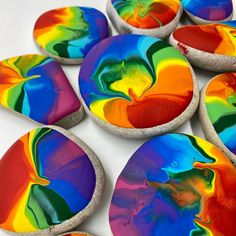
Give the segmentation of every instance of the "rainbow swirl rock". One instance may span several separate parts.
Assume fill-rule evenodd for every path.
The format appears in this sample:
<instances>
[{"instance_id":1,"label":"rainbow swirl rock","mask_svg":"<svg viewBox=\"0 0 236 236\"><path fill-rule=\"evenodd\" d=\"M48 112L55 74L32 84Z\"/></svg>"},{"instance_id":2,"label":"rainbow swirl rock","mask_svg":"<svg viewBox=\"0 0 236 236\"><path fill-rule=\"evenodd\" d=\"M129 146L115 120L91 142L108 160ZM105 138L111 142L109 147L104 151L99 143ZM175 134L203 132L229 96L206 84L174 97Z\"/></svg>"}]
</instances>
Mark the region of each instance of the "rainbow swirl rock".
<instances>
[{"instance_id":1,"label":"rainbow swirl rock","mask_svg":"<svg viewBox=\"0 0 236 236\"><path fill-rule=\"evenodd\" d=\"M1 192L0 199L0 228L10 232L23 233L36 233L43 230L47 230L54 235L54 233L59 226L68 223L70 228L76 225L69 223L71 217L75 217L82 211L87 215L87 208L90 204L95 193L97 194L97 180L93 163L82 147L57 130L45 127L36 129L28 133L15 142L2 158L0 162L0 188ZM73 222L75 222L79 224L79 218L75 218Z\"/></svg>"},{"instance_id":2,"label":"rainbow swirl rock","mask_svg":"<svg viewBox=\"0 0 236 236\"><path fill-rule=\"evenodd\" d=\"M60 236L93 236L93 235L83 232L74 232L72 233L67 233Z\"/></svg>"},{"instance_id":3,"label":"rainbow swirl rock","mask_svg":"<svg viewBox=\"0 0 236 236\"><path fill-rule=\"evenodd\" d=\"M177 125L176 118L181 117L182 123L187 118L184 114L188 110L189 117L196 108L198 100L197 86L194 83L191 67L185 58L173 47L159 39L146 36L134 35L120 35L103 41L92 49L87 56L83 63L80 71L79 80L80 93L84 102L87 111L96 122L116 134L131 137L140 137L153 135L161 132L162 127L172 128Z\"/></svg>"},{"instance_id":4,"label":"rainbow swirl rock","mask_svg":"<svg viewBox=\"0 0 236 236\"><path fill-rule=\"evenodd\" d=\"M109 218L112 231L114 236L138 236L143 235L147 236L172 235L190 236L197 235L216 235L232 236L235 234L236 204L236 169L221 151L211 144L204 140L197 137L181 134L169 134L157 137L147 142L136 151L128 162L117 181L110 208Z\"/></svg>"},{"instance_id":5,"label":"rainbow swirl rock","mask_svg":"<svg viewBox=\"0 0 236 236\"><path fill-rule=\"evenodd\" d=\"M194 17L200 24L201 20L202 22L207 21L218 21L229 20L232 18L233 12L233 7L232 0L182 0L182 4L185 10L190 16L194 21Z\"/></svg>"},{"instance_id":6,"label":"rainbow swirl rock","mask_svg":"<svg viewBox=\"0 0 236 236\"><path fill-rule=\"evenodd\" d=\"M206 69L211 69L216 71L220 71L225 70L232 71L236 70L236 20L222 23L209 24L205 25L191 25L182 27L173 32L170 39L171 44L172 44L183 52L188 59L194 64Z\"/></svg>"},{"instance_id":7,"label":"rainbow swirl rock","mask_svg":"<svg viewBox=\"0 0 236 236\"><path fill-rule=\"evenodd\" d=\"M99 11L93 8L72 6L70 7L61 8L49 11L40 16L35 25L34 30L34 35L35 41L40 50L47 55L52 57L63 63L74 64L80 63L92 47L102 40L109 36L108 27L108 23L105 16Z\"/></svg>"},{"instance_id":8,"label":"rainbow swirl rock","mask_svg":"<svg viewBox=\"0 0 236 236\"><path fill-rule=\"evenodd\" d=\"M208 84L205 89L202 95L202 102L201 104L206 114L206 118L202 120L203 123L207 122L207 126L202 125L205 127L204 131L208 137L210 141L214 142L226 152L228 156L232 158L232 161L236 162L236 73L226 73L217 76L212 79Z\"/></svg>"},{"instance_id":9,"label":"rainbow swirl rock","mask_svg":"<svg viewBox=\"0 0 236 236\"><path fill-rule=\"evenodd\" d=\"M65 118L82 110L82 107L79 100L68 81L62 69L58 63L51 59L42 55L25 55L4 60L0 62L0 104L6 108L8 108L32 119L40 123L46 124L53 124L58 123Z\"/></svg>"},{"instance_id":10,"label":"rainbow swirl rock","mask_svg":"<svg viewBox=\"0 0 236 236\"><path fill-rule=\"evenodd\" d=\"M128 33L141 34L159 37L160 38L166 38L177 26L179 22L180 18L182 14L182 6L180 0L108 0L107 5L107 12L109 17L111 21L114 25L117 30L121 33Z\"/></svg>"}]
</instances>

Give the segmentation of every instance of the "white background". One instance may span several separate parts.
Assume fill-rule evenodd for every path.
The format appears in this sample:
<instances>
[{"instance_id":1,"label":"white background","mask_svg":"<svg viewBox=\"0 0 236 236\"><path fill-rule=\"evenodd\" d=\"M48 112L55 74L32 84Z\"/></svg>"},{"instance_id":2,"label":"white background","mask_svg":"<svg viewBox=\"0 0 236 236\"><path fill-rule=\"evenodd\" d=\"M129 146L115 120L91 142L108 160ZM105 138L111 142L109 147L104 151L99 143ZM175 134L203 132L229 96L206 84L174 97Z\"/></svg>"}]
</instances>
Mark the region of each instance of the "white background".
<instances>
[{"instance_id":1,"label":"white background","mask_svg":"<svg viewBox=\"0 0 236 236\"><path fill-rule=\"evenodd\" d=\"M79 227L80 230L85 230L100 236L112 236L110 229L108 219L108 210L114 185L116 180L129 158L135 151L145 140L131 140L119 138L108 133L96 125L86 116L81 123L70 130L84 141L96 152L103 164L107 175L107 182L103 200L100 206L92 217ZM106 14L105 8L106 0L14 0L0 0L0 60L19 55L30 53L38 53L32 38L32 32L35 21L41 14L50 9L72 5L95 7ZM0 156L2 156L6 151L17 139L30 130L38 126L32 121L25 119L0 107ZM184 132L190 134L194 134L204 138L198 119L197 114L195 114L191 121L178 128L177 132ZM62 66L76 92L78 92L77 80L80 66ZM198 79L200 89L212 77L217 74L194 68ZM182 16L182 24L190 23L186 16ZM113 35L117 34L110 23ZM8 235L0 231L0 236L6 236Z\"/></svg>"}]
</instances>

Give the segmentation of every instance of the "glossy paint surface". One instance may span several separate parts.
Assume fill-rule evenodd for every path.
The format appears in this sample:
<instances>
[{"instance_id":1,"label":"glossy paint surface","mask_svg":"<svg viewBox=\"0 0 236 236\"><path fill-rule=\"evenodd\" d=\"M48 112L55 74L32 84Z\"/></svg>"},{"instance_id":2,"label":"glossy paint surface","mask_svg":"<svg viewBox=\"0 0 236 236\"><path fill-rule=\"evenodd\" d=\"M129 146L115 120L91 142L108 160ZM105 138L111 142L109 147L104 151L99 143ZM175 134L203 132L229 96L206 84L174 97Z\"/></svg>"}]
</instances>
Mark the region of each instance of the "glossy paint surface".
<instances>
[{"instance_id":1,"label":"glossy paint surface","mask_svg":"<svg viewBox=\"0 0 236 236\"><path fill-rule=\"evenodd\" d=\"M120 35L108 39L93 48L88 55L82 65L79 78L79 82L80 92L89 110L97 117L104 121L116 126L127 128L148 128L164 124L172 120L181 114L188 106L192 100L193 94L193 81L190 66L186 59L176 49L165 42L155 38L145 36L131 35Z\"/></svg>"},{"instance_id":2,"label":"glossy paint surface","mask_svg":"<svg viewBox=\"0 0 236 236\"><path fill-rule=\"evenodd\" d=\"M28 133L15 142L2 158L0 162L0 189L1 193L0 198L0 227L5 230L18 233L23 232L33 232L46 229L64 222L83 210L89 203L93 195L96 182L95 171L91 161L85 152L74 142L62 134L55 130L47 128L38 128Z\"/></svg>"},{"instance_id":3,"label":"glossy paint surface","mask_svg":"<svg viewBox=\"0 0 236 236\"><path fill-rule=\"evenodd\" d=\"M109 218L112 231L114 236L121 236L125 235L134 236L138 236L143 235L148 236L171 235L191 236L234 235L235 231L236 205L236 192L231 190L236 189L236 169L221 151L211 144L204 140L196 137L182 134L167 134L152 139L140 147L133 155L123 170L117 181L110 208Z\"/></svg>"}]
</instances>

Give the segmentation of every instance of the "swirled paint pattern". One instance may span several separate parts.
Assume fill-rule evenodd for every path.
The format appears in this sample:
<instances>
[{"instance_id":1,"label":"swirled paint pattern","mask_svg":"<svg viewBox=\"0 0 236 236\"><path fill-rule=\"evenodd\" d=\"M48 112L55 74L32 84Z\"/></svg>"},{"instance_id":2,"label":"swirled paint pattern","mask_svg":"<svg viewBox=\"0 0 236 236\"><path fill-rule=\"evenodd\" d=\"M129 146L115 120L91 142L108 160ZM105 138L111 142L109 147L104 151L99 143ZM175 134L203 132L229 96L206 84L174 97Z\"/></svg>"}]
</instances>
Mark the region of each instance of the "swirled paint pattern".
<instances>
[{"instance_id":1,"label":"swirled paint pattern","mask_svg":"<svg viewBox=\"0 0 236 236\"><path fill-rule=\"evenodd\" d=\"M84 233L71 233L63 235L64 236L92 236L90 234Z\"/></svg>"},{"instance_id":2,"label":"swirled paint pattern","mask_svg":"<svg viewBox=\"0 0 236 236\"><path fill-rule=\"evenodd\" d=\"M190 13L195 16L205 20L212 21L219 21L227 19L231 15L233 11L233 7L232 0L182 0L183 7Z\"/></svg>"},{"instance_id":3,"label":"swirled paint pattern","mask_svg":"<svg viewBox=\"0 0 236 236\"><path fill-rule=\"evenodd\" d=\"M39 128L28 133L19 139L6 153L0 161L0 188L1 192L0 199L0 227L5 230L13 232L33 232L51 227L70 219L85 208L89 203L93 195L96 181L95 172L93 165L86 153L76 143L57 131L49 128Z\"/></svg>"},{"instance_id":4,"label":"swirled paint pattern","mask_svg":"<svg viewBox=\"0 0 236 236\"><path fill-rule=\"evenodd\" d=\"M186 59L174 48L168 44L156 38L146 36L134 35L121 35L105 40L93 48L87 56L81 68L79 79L80 92L88 108L98 118L113 125L125 128L148 128L164 124L172 120L181 114L189 105L193 97L193 88L194 86L190 66Z\"/></svg>"},{"instance_id":5,"label":"swirled paint pattern","mask_svg":"<svg viewBox=\"0 0 236 236\"><path fill-rule=\"evenodd\" d=\"M34 37L37 43L41 47L52 55L64 58L71 59L80 59L84 58L88 51L95 45L100 41L108 37L109 34L108 29L108 24L105 16L99 11L95 9L86 7L77 7L68 7L52 10L47 12L40 16L35 25L34 32Z\"/></svg>"},{"instance_id":6,"label":"swirled paint pattern","mask_svg":"<svg viewBox=\"0 0 236 236\"><path fill-rule=\"evenodd\" d=\"M235 233L236 205L236 193L233 191L236 187L236 170L233 165L220 150L206 141L197 137L180 134L166 134L152 139L144 144L136 151L128 162L117 181L110 208L110 223L114 236L121 236L125 235L134 236L146 235L144 236L173 235L189 236L218 235L233 236Z\"/></svg>"},{"instance_id":7,"label":"swirled paint pattern","mask_svg":"<svg viewBox=\"0 0 236 236\"><path fill-rule=\"evenodd\" d=\"M236 20L234 21L205 25L185 26L180 28L176 30L173 34L174 39L188 46L202 51L228 56L236 56Z\"/></svg>"},{"instance_id":8,"label":"swirled paint pattern","mask_svg":"<svg viewBox=\"0 0 236 236\"><path fill-rule=\"evenodd\" d=\"M53 124L62 119L70 114L79 110L81 106L80 102L65 75L62 69L58 63L51 59L42 55L36 55L35 54L15 57L0 62L0 104L5 107L20 113L40 123L47 124Z\"/></svg>"},{"instance_id":9,"label":"swirled paint pattern","mask_svg":"<svg viewBox=\"0 0 236 236\"><path fill-rule=\"evenodd\" d=\"M180 0L111 0L113 6L116 10L118 14L124 21L133 26L137 28L147 29L158 28L166 25L171 22L175 18L179 11L181 7Z\"/></svg>"},{"instance_id":10,"label":"swirled paint pattern","mask_svg":"<svg viewBox=\"0 0 236 236\"><path fill-rule=\"evenodd\" d=\"M211 80L206 89L205 98L205 103L208 115L211 122L215 130L222 142L230 151L236 155L236 73L226 73L217 76Z\"/></svg>"}]
</instances>

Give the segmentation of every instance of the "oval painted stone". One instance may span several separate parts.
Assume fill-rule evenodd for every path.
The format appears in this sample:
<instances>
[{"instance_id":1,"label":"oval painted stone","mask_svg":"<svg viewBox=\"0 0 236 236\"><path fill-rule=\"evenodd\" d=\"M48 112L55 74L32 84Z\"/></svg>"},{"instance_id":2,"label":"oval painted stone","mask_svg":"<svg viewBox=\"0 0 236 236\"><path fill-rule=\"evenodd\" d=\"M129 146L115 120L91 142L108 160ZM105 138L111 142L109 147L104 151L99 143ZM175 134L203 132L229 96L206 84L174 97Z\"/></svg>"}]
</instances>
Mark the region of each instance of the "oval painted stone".
<instances>
[{"instance_id":1,"label":"oval painted stone","mask_svg":"<svg viewBox=\"0 0 236 236\"><path fill-rule=\"evenodd\" d=\"M31 54L33 55L29 55L19 56L7 59L0 62L0 104L4 107L17 112L40 123L47 124L57 124L66 127L77 124L82 117L82 112L83 112L81 104L62 69L58 63L52 59L42 55ZM67 121L61 123L63 120Z\"/></svg>"},{"instance_id":2,"label":"oval painted stone","mask_svg":"<svg viewBox=\"0 0 236 236\"><path fill-rule=\"evenodd\" d=\"M76 137L62 129L54 127L44 127L33 130L26 134L16 141L4 155L0 161L0 228L11 233L30 233L38 235L47 235L51 234L56 235L77 226L93 212L100 200L104 185L104 175L102 167L98 159L86 145Z\"/></svg>"},{"instance_id":3,"label":"oval painted stone","mask_svg":"<svg viewBox=\"0 0 236 236\"><path fill-rule=\"evenodd\" d=\"M193 80L194 76L190 64L176 49L160 39L146 36L134 35L120 35L108 39L95 46L89 53L82 64L79 77L79 83L80 93L87 111L96 122L115 134L126 136L140 137L153 135L161 132L160 127L167 124L167 130L179 125L174 122L176 118L182 116L182 122L192 115L198 103L198 94L197 87Z\"/></svg>"},{"instance_id":4,"label":"oval painted stone","mask_svg":"<svg viewBox=\"0 0 236 236\"><path fill-rule=\"evenodd\" d=\"M117 181L110 208L109 218L112 231L114 236L121 236L125 235L134 236L146 235L144 236L175 235L187 236L194 235L234 235L235 231L236 205L236 194L234 190L236 187L236 169L222 152L214 146L201 138L182 134L168 134L151 139L143 145L136 151L128 162Z\"/></svg>"},{"instance_id":5,"label":"oval painted stone","mask_svg":"<svg viewBox=\"0 0 236 236\"><path fill-rule=\"evenodd\" d=\"M210 21L222 21L229 18L232 14L233 12L233 7L232 0L182 0L182 4L184 8L187 12L191 14L191 16L199 18L203 20Z\"/></svg>"},{"instance_id":6,"label":"oval painted stone","mask_svg":"<svg viewBox=\"0 0 236 236\"><path fill-rule=\"evenodd\" d=\"M209 140L217 145L225 151L227 155L231 158L233 162L236 162L236 73L227 73L216 76L212 79L203 90L202 94L201 111L201 120L203 124L204 131Z\"/></svg>"},{"instance_id":7,"label":"oval painted stone","mask_svg":"<svg viewBox=\"0 0 236 236\"><path fill-rule=\"evenodd\" d=\"M51 10L40 16L35 25L34 30L34 35L35 41L41 51L47 55L54 58L63 63L74 64L80 63L91 48L99 42L109 36L108 23L103 13L93 8L72 6L73 7L68 7Z\"/></svg>"},{"instance_id":8,"label":"oval painted stone","mask_svg":"<svg viewBox=\"0 0 236 236\"><path fill-rule=\"evenodd\" d=\"M173 21L181 7L181 4L179 0L161 0L163 1L155 0L139 0L141 1L133 0L111 0L113 6L122 20L136 28L147 29L159 28L164 26L168 24Z\"/></svg>"},{"instance_id":9,"label":"oval painted stone","mask_svg":"<svg viewBox=\"0 0 236 236\"><path fill-rule=\"evenodd\" d=\"M205 25L194 25L184 26L175 30L172 34L170 38L170 42L184 54L191 63L204 69L215 71L232 71L236 70L236 20L222 23L209 24Z\"/></svg>"}]
</instances>

